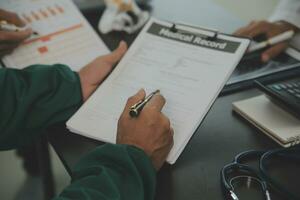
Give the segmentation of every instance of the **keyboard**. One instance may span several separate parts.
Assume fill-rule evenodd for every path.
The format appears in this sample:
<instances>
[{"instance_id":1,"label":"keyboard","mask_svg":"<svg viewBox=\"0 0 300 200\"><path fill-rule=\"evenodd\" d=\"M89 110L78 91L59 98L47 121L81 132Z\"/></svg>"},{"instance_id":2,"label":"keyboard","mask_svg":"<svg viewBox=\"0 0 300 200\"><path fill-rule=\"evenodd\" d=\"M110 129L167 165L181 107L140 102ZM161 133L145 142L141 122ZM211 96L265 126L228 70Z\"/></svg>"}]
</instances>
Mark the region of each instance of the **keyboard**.
<instances>
[{"instance_id":1,"label":"keyboard","mask_svg":"<svg viewBox=\"0 0 300 200\"><path fill-rule=\"evenodd\" d=\"M270 84L263 84L259 82L256 82L257 85L259 89L265 93L270 100L278 105L288 111L295 116L299 118L300 118L300 78L296 77L298 78L293 78L286 80L280 81Z\"/></svg>"}]
</instances>

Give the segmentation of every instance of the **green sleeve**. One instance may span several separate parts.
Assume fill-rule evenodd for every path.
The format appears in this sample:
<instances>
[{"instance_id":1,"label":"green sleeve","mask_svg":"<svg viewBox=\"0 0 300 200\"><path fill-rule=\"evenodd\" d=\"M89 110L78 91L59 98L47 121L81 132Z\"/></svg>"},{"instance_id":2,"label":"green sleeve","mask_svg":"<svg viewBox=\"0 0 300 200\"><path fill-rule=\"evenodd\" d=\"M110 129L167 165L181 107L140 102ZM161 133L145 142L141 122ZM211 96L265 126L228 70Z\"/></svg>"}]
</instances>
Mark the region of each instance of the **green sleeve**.
<instances>
[{"instance_id":1,"label":"green sleeve","mask_svg":"<svg viewBox=\"0 0 300 200\"><path fill-rule=\"evenodd\" d=\"M79 78L77 73L71 71L68 67L61 65L46 66L44 65L35 65L22 70L10 69L0 69L0 150L5 150L19 147L27 144L33 141L46 127L55 123L67 120L79 107L81 104L81 88Z\"/></svg>"},{"instance_id":2,"label":"green sleeve","mask_svg":"<svg viewBox=\"0 0 300 200\"><path fill-rule=\"evenodd\" d=\"M69 200L73 199L90 200L150 200L154 199L156 177L155 170L150 160L143 151L135 147L126 145L120 145L106 144L97 148L82 159L76 166L73 171L71 184L56 198L53 200Z\"/></svg>"}]
</instances>

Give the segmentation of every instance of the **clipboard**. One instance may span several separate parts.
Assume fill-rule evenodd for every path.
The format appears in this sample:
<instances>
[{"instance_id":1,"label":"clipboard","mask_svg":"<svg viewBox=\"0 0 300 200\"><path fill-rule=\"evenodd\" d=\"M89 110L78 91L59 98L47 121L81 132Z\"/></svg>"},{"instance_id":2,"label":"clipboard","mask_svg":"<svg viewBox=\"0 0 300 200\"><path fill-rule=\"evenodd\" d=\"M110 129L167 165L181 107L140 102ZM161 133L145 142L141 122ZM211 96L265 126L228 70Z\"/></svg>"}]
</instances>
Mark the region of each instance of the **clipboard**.
<instances>
[{"instance_id":1,"label":"clipboard","mask_svg":"<svg viewBox=\"0 0 300 200\"><path fill-rule=\"evenodd\" d=\"M213 34L211 35L209 35L205 38L212 41L214 41L218 38L219 32L219 31L214 29L198 26L191 25L187 23L179 22L181 23L172 23L172 26L170 27L170 31L175 32L180 32L179 28L177 28L181 26L185 27L189 27L189 28L207 31ZM189 33L193 33L195 32L191 32ZM185 31L188 32L190 31Z\"/></svg>"},{"instance_id":2,"label":"clipboard","mask_svg":"<svg viewBox=\"0 0 300 200\"><path fill-rule=\"evenodd\" d=\"M116 143L117 122L120 115L128 98L137 92L140 88L144 88L147 94L159 89L167 102L162 112L170 118L172 126L175 130L174 139L174 145L168 156L167 160L170 164L174 164L199 126L202 122L227 81L229 77L247 49L250 42L248 39L229 36L210 29L185 25L180 25L152 18L145 26L128 51L113 71L102 84L93 94L90 98L67 123L67 128L73 133L78 134L104 142L112 143ZM213 41L206 39L214 39Z\"/></svg>"}]
</instances>

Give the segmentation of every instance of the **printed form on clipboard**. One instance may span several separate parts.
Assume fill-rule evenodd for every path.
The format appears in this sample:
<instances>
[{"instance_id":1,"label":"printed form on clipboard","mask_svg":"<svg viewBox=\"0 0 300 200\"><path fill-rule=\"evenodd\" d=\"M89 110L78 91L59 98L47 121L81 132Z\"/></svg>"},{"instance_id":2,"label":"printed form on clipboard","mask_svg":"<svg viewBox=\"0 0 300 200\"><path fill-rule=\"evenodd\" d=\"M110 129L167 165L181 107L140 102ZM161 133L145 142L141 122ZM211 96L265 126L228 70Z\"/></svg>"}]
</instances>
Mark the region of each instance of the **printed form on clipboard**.
<instances>
[{"instance_id":1,"label":"printed form on clipboard","mask_svg":"<svg viewBox=\"0 0 300 200\"><path fill-rule=\"evenodd\" d=\"M2 60L6 67L22 69L23 68L33 64L54 64L59 63L68 65L72 69L76 71L90 62L98 56L109 53L109 50L100 38L80 12L74 3L70 0L14 0L1 0L0 5L1 8L7 10L17 13L21 17L28 27L30 27L39 34L37 35L33 35L25 41L10 55L5 56Z\"/></svg>"},{"instance_id":2,"label":"printed form on clipboard","mask_svg":"<svg viewBox=\"0 0 300 200\"><path fill-rule=\"evenodd\" d=\"M83 106L71 118L67 123L67 126L72 132L109 143L116 143L117 123L118 119L125 105L128 98L137 92L140 88L144 88L148 94L157 89L161 90L161 94L166 98L166 104L162 112L169 117L174 131L174 145L166 161L173 164L182 152L195 131L204 118L223 87L244 54L249 44L249 40L218 33L217 37L210 31L202 29L197 29L189 26L177 25L176 31L171 23L162 21L155 19L151 19L145 26L122 60L110 75Z\"/></svg>"}]
</instances>

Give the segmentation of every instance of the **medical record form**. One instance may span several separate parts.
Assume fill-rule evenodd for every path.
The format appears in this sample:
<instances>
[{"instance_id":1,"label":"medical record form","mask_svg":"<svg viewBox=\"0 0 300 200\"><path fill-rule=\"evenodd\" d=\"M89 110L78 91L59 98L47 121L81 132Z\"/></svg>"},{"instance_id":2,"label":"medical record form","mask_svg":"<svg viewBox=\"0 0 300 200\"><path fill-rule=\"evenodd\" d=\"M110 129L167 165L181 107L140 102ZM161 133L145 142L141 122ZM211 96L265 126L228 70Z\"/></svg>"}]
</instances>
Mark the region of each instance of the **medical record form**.
<instances>
[{"instance_id":1,"label":"medical record form","mask_svg":"<svg viewBox=\"0 0 300 200\"><path fill-rule=\"evenodd\" d=\"M204 118L223 87L245 52L249 44L249 40L226 35L219 33L216 38L213 32L199 28L193 28L189 26L178 25L175 31L172 24L167 22L151 19L147 24L121 61L115 69L90 98L67 123L67 127L73 132L79 134L102 141L112 143L116 143L117 123L118 119L125 105L128 98L136 93L139 89L144 88L148 94L157 89L161 90L161 94L166 98L166 104L162 112L169 117L174 131L174 145L168 156L167 161L172 164L176 161L191 137Z\"/></svg>"}]
</instances>

